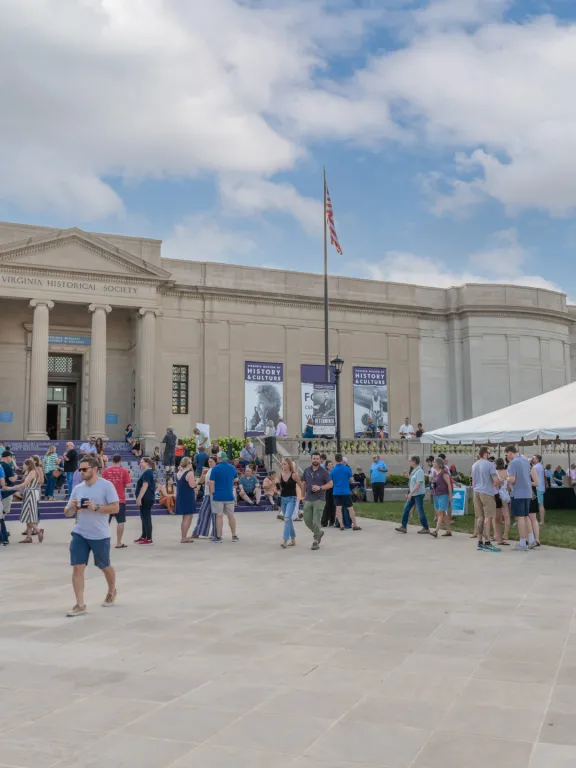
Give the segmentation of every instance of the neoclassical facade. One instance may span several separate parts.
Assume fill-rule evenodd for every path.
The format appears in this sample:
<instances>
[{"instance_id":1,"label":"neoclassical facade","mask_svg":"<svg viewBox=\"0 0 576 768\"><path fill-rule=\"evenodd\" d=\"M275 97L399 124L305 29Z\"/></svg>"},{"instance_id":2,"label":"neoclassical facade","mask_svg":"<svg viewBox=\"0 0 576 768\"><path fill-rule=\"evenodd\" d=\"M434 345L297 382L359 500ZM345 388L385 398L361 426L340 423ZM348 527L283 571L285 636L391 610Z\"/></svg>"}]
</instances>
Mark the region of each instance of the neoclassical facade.
<instances>
[{"instance_id":1,"label":"neoclassical facade","mask_svg":"<svg viewBox=\"0 0 576 768\"><path fill-rule=\"evenodd\" d=\"M0 438L12 440L99 436L121 440L127 423L132 423L150 446L170 423L180 435L189 435L197 422L210 423L212 435L241 435L244 431L244 367L247 360L284 364L284 415L290 435L301 434L301 365L323 364L323 291L321 275L202 262L191 241L190 261L162 259L159 240L89 233L76 228L64 230L0 222ZM395 435L405 415L431 429L501 407L568 383L573 377L571 360L576 354L574 331L575 314L562 293L508 285L468 285L444 289L336 277L330 278L330 352L346 360L341 380L341 433L353 434L352 366L386 367L390 432Z\"/></svg>"}]
</instances>

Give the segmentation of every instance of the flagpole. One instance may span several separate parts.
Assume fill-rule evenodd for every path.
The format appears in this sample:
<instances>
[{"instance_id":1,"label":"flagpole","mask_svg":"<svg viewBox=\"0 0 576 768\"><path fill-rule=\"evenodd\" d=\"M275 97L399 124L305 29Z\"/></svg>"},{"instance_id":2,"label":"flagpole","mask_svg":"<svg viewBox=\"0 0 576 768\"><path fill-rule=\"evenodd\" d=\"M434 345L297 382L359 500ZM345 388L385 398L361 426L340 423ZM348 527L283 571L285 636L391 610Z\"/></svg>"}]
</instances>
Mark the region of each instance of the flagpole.
<instances>
[{"instance_id":1,"label":"flagpole","mask_svg":"<svg viewBox=\"0 0 576 768\"><path fill-rule=\"evenodd\" d=\"M329 373L329 336L328 313L328 254L327 231L327 192L326 171L325 166L323 170L324 182L324 325L325 347L325 380L328 384L330 380Z\"/></svg>"}]
</instances>

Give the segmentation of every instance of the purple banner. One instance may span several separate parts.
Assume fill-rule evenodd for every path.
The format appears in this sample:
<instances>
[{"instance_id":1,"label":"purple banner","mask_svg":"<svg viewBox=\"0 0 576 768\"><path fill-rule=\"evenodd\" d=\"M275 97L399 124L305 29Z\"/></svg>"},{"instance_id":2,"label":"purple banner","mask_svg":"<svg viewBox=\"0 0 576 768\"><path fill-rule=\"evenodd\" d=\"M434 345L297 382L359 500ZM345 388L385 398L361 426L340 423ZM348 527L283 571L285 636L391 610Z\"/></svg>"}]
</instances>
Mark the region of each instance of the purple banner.
<instances>
[{"instance_id":1,"label":"purple banner","mask_svg":"<svg viewBox=\"0 0 576 768\"><path fill-rule=\"evenodd\" d=\"M326 383L325 378L325 366L313 364L301 364L301 399L302 433L306 432L308 427L307 434L311 435L313 431L314 417L314 385ZM331 367L329 372L331 385L335 382L334 369Z\"/></svg>"},{"instance_id":2,"label":"purple banner","mask_svg":"<svg viewBox=\"0 0 576 768\"><path fill-rule=\"evenodd\" d=\"M265 435L266 427L270 421L276 427L280 418L283 417L283 363L273 363L245 361L245 436Z\"/></svg>"}]
</instances>

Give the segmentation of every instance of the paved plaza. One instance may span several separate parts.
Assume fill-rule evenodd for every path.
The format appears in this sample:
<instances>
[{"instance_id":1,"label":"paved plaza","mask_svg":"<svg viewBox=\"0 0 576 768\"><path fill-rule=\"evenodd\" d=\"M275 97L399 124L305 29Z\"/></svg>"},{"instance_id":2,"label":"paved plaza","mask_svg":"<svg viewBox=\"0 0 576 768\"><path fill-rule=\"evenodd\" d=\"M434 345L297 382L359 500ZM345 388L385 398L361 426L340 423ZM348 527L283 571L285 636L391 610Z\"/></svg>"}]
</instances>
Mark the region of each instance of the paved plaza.
<instances>
[{"instance_id":1,"label":"paved plaza","mask_svg":"<svg viewBox=\"0 0 576 768\"><path fill-rule=\"evenodd\" d=\"M291 551L279 548L282 524L269 514L252 513L239 516L240 543L216 545L203 541L181 546L176 518L155 518L155 546L144 549L130 543L140 533L137 520L128 520L128 549L112 552L118 575L119 603L108 610L99 606L106 593L104 578L91 566L87 574L87 616L68 620L63 614L74 604L66 558L70 521L48 521L44 545L17 545L21 526L11 524L13 545L0 551L0 765L21 768L133 768L487 768L573 768L576 764L576 552L545 548L532 553L478 553L467 536L436 540L423 536L394 534L393 524L364 520L362 532L327 531L321 551L312 553L305 525L297 524L298 546Z\"/></svg>"}]
</instances>

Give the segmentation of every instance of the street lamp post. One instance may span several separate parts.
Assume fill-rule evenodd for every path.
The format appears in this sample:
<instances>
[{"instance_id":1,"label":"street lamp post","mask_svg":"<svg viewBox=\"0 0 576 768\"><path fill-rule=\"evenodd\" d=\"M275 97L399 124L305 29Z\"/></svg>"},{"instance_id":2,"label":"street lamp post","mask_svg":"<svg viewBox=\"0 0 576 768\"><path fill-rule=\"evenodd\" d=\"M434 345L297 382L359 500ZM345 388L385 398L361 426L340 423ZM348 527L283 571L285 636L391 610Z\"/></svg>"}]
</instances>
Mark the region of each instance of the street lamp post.
<instances>
[{"instance_id":1,"label":"street lamp post","mask_svg":"<svg viewBox=\"0 0 576 768\"><path fill-rule=\"evenodd\" d=\"M339 383L340 375L342 372L344 362L338 354L334 359L331 360L331 365L334 369L335 379L336 412L336 452L340 453L341 451L340 413L340 400Z\"/></svg>"}]
</instances>

